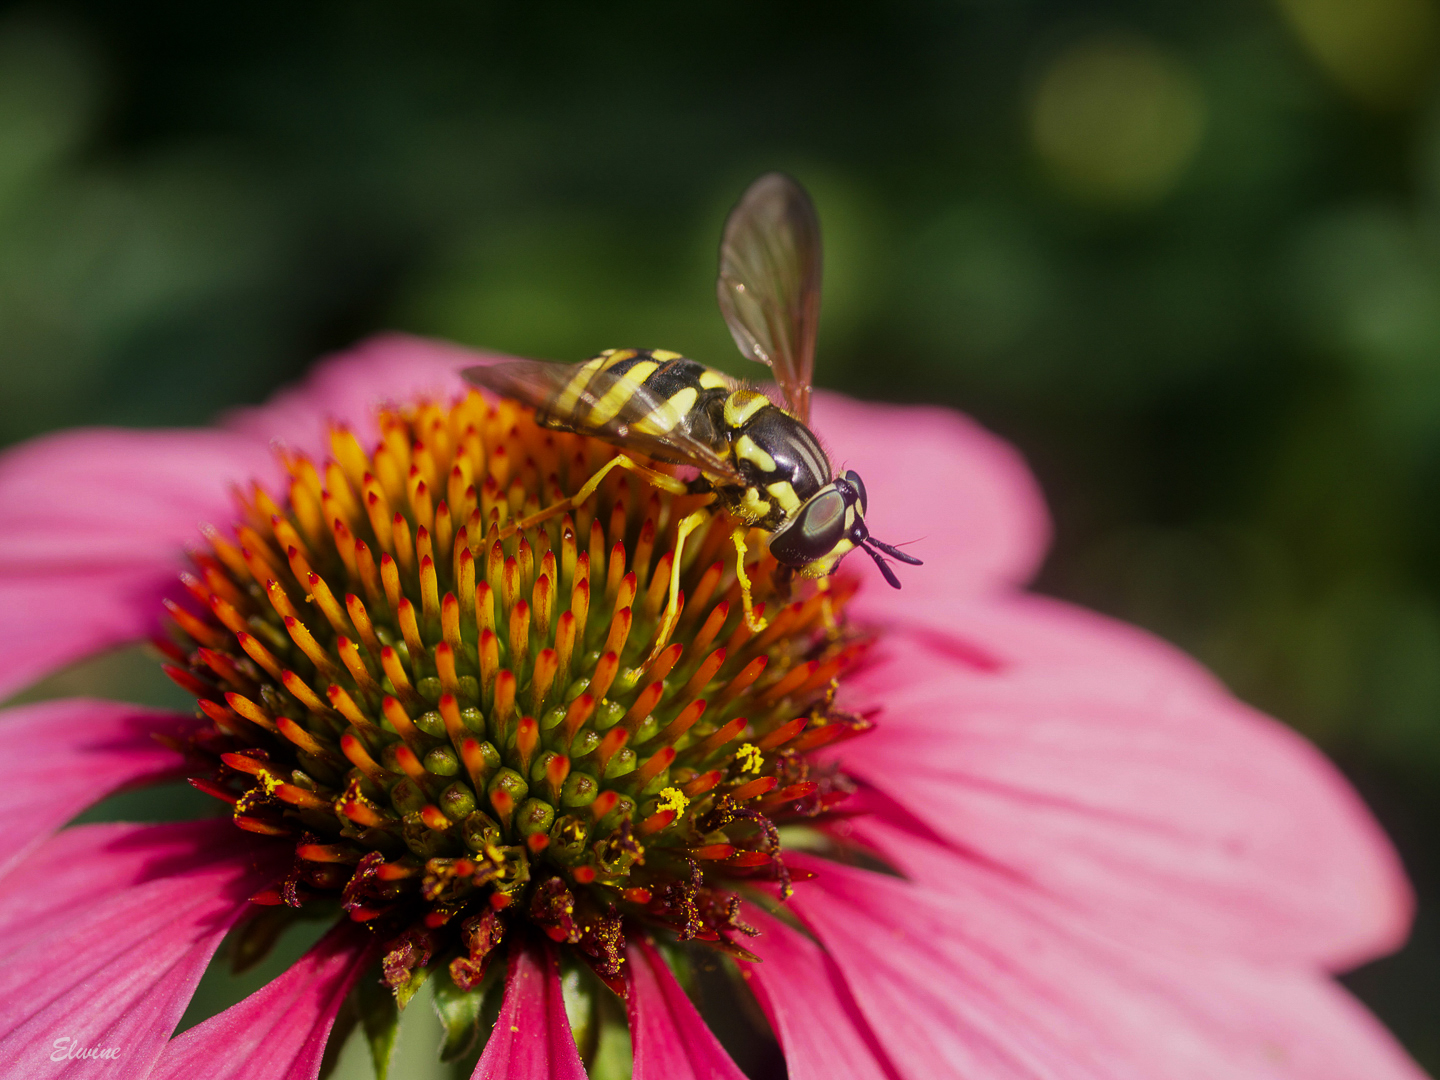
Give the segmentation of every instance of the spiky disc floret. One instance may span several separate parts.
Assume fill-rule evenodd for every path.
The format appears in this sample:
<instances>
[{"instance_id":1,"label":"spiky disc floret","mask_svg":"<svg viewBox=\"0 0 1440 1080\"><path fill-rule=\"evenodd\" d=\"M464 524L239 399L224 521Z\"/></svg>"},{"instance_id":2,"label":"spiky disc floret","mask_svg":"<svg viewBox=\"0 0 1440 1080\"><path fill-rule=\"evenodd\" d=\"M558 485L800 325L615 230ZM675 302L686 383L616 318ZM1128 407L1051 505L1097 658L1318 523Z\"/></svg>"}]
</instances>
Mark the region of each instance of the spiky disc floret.
<instances>
[{"instance_id":1,"label":"spiky disc floret","mask_svg":"<svg viewBox=\"0 0 1440 1080\"><path fill-rule=\"evenodd\" d=\"M756 879L788 885L776 823L830 812L851 790L843 775L810 763L809 751L867 729L866 722L832 708L834 682L863 645L841 627L844 589L817 591L779 606L766 629L754 635L741 618L738 583L723 557L732 523L723 517L689 539L680 578L689 595L671 641L660 641L677 524L702 497L671 497L615 472L587 504L523 531L514 522L564 500L616 452L608 443L539 429L527 409L471 394L450 408L431 404L380 414L381 442L369 453L348 429L332 430L330 461L285 454L291 485L283 497L250 490L232 540L214 529L184 583L201 610L168 604L188 647L175 649L171 677L196 695L211 726L195 739L196 786L231 803L238 827L295 841L294 870L257 900L296 907L330 898L388 939L384 976L399 988L416 967L447 956L457 985L475 984L493 947L521 921L572 947L615 986L628 927L644 924L739 952L736 887ZM763 565L751 573L771 606L778 602Z\"/></svg>"}]
</instances>

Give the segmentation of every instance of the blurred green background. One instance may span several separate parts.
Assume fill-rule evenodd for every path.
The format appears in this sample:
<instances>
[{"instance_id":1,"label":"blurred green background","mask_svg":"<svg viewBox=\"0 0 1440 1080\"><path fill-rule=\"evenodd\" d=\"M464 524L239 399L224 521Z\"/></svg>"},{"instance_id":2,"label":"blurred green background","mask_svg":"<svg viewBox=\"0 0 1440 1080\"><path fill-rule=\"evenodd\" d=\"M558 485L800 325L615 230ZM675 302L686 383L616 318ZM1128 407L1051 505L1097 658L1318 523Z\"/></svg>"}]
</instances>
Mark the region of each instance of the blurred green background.
<instances>
[{"instance_id":1,"label":"blurred green background","mask_svg":"<svg viewBox=\"0 0 1440 1080\"><path fill-rule=\"evenodd\" d=\"M796 5L751 2L506 5L449 2L190 5L149 0L42 0L0 12L0 443L79 423L188 424L265 395L319 355L381 328L400 328L533 356L577 360L611 345L662 345L726 367L740 364L713 304L714 255L724 211L759 171L785 167L814 191L828 242L819 382L866 397L951 402L1020 444L1043 479L1059 530L1041 588L1147 626L1203 658L1239 693L1316 738L1354 777L1400 844L1423 901L1413 945L1347 979L1431 1069L1440 1070L1440 332L1440 8L1434 0L1191 0L1169 3L996 0Z\"/></svg>"}]
</instances>

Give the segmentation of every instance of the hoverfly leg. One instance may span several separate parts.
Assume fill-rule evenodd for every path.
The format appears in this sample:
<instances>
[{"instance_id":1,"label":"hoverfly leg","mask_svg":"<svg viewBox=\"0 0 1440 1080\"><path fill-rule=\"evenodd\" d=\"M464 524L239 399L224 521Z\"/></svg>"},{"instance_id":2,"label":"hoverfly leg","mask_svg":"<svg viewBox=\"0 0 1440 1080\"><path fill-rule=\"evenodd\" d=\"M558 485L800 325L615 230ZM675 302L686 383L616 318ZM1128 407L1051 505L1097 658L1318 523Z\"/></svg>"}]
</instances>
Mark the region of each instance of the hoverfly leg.
<instances>
[{"instance_id":1,"label":"hoverfly leg","mask_svg":"<svg viewBox=\"0 0 1440 1080\"><path fill-rule=\"evenodd\" d=\"M667 645L680 616L680 584L681 564L685 542L691 533L709 520L710 514L701 507L688 515L678 524L670 575L669 596L652 651L646 661L647 665L652 662Z\"/></svg>"},{"instance_id":2,"label":"hoverfly leg","mask_svg":"<svg viewBox=\"0 0 1440 1080\"><path fill-rule=\"evenodd\" d=\"M525 518L517 520L501 533L501 539L507 538L517 531L523 531L559 515L579 507L595 494L604 478L615 468L622 468L641 476L652 485L675 495L689 494L689 485L677 478L640 465L625 454L618 454L607 462L572 496Z\"/></svg>"},{"instance_id":3,"label":"hoverfly leg","mask_svg":"<svg viewBox=\"0 0 1440 1080\"><path fill-rule=\"evenodd\" d=\"M816 589L821 595L821 611L822 621L828 635L833 637L839 629L839 623L836 617L833 601L830 595L831 589L831 580L828 576L816 580Z\"/></svg>"},{"instance_id":4,"label":"hoverfly leg","mask_svg":"<svg viewBox=\"0 0 1440 1080\"><path fill-rule=\"evenodd\" d=\"M741 587L744 622L753 634L764 630L768 624L767 620L755 613L752 597L752 584L746 572L744 563L747 552L746 539L748 526L737 526L732 532L732 540L737 553L736 568L737 579Z\"/></svg>"}]
</instances>

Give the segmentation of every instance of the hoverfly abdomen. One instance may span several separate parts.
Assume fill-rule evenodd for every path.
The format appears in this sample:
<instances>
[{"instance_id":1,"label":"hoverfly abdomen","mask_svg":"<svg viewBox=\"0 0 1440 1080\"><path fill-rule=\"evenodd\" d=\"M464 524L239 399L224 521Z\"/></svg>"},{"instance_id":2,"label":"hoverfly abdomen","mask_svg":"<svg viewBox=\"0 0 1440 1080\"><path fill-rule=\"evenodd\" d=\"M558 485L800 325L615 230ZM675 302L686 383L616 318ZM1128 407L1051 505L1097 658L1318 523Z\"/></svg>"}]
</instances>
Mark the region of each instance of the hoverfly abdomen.
<instances>
[{"instance_id":1,"label":"hoverfly abdomen","mask_svg":"<svg viewBox=\"0 0 1440 1080\"><path fill-rule=\"evenodd\" d=\"M608 350L575 368L573 376L544 407L539 417L540 423L556 429L606 434L621 442L633 433L658 438L680 433L723 454L726 440L717 420L730 382L702 364L666 350Z\"/></svg>"}]
</instances>

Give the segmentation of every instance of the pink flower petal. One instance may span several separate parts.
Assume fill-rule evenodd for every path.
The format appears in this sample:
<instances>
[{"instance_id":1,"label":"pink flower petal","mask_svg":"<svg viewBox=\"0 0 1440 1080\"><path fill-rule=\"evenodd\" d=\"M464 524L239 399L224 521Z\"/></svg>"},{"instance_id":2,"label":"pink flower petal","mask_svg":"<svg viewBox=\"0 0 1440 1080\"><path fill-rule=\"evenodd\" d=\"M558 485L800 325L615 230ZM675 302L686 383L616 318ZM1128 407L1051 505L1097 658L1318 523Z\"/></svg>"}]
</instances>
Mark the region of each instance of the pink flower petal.
<instances>
[{"instance_id":1,"label":"pink flower petal","mask_svg":"<svg viewBox=\"0 0 1440 1080\"><path fill-rule=\"evenodd\" d=\"M217 431L128 431L95 429L38 438L0 455L0 607L7 615L0 627L0 696L7 695L48 672L95 651L145 637L159 623L161 592L173 588L185 547L200 540L197 526L206 519L225 526L236 516L227 485L277 476L277 466L263 443Z\"/></svg>"},{"instance_id":2,"label":"pink flower petal","mask_svg":"<svg viewBox=\"0 0 1440 1080\"><path fill-rule=\"evenodd\" d=\"M72 573L38 572L25 578L0 572L0 604L8 617L0 629L0 697L9 697L51 673L88 656L152 636L160 626L161 598L172 592L179 563L93 573L78 570Z\"/></svg>"},{"instance_id":3,"label":"pink flower petal","mask_svg":"<svg viewBox=\"0 0 1440 1080\"><path fill-rule=\"evenodd\" d=\"M167 1045L150 1080L190 1080L201 1068L207 1080L314 1080L318 1076L330 1031L346 995L373 956L374 938L363 928L347 920L337 925L285 973L243 1001L181 1034Z\"/></svg>"},{"instance_id":4,"label":"pink flower petal","mask_svg":"<svg viewBox=\"0 0 1440 1080\"><path fill-rule=\"evenodd\" d=\"M628 950L628 994L627 1006L634 1056L633 1080L744 1080L744 1076L719 1043L652 945L637 935Z\"/></svg>"},{"instance_id":5,"label":"pink flower petal","mask_svg":"<svg viewBox=\"0 0 1440 1080\"><path fill-rule=\"evenodd\" d=\"M1157 681L1171 690L1189 688L1200 694L1225 694L1224 684L1188 654L1146 631L1088 610L1035 594L1014 592L956 602L932 591L889 590L878 620L868 608L863 620L876 622L888 632L902 629L927 642L933 651L958 664L985 672L1034 668L1079 679L1141 681L1147 686Z\"/></svg>"},{"instance_id":6,"label":"pink flower petal","mask_svg":"<svg viewBox=\"0 0 1440 1080\"><path fill-rule=\"evenodd\" d=\"M155 741L154 733L179 734L196 726L195 720L136 706L97 700L71 699L0 710L0 875L55 829L97 801L129 785L174 773L184 765L183 756Z\"/></svg>"},{"instance_id":7,"label":"pink flower petal","mask_svg":"<svg viewBox=\"0 0 1440 1080\"><path fill-rule=\"evenodd\" d=\"M502 358L494 354L473 352L443 342L390 333L370 339L349 350L320 361L299 384L281 391L263 406L238 410L227 417L225 426L267 442L277 440L293 448L322 457L329 456L327 426L331 421L353 428L367 449L380 437L375 418L378 407L426 400L449 402L464 394L470 387L458 374L463 368Z\"/></svg>"},{"instance_id":8,"label":"pink flower petal","mask_svg":"<svg viewBox=\"0 0 1440 1080\"><path fill-rule=\"evenodd\" d=\"M1042 494L1019 453L1010 445L961 414L932 406L899 406L862 403L835 393L815 395L813 425L825 442L836 470L855 469L864 481L868 495L867 523L876 538L893 545L914 543L906 549L926 562L923 567L899 566L904 601L914 594L956 599L1027 582L1038 569L1050 539L1050 525ZM900 602L863 551L846 558L846 571L864 575L867 584L856 601L856 614L879 615Z\"/></svg>"},{"instance_id":9,"label":"pink flower petal","mask_svg":"<svg viewBox=\"0 0 1440 1080\"><path fill-rule=\"evenodd\" d=\"M505 995L501 1011L471 1080L587 1080L565 1010L554 950L547 945L529 944L511 949Z\"/></svg>"},{"instance_id":10,"label":"pink flower petal","mask_svg":"<svg viewBox=\"0 0 1440 1080\"><path fill-rule=\"evenodd\" d=\"M125 1078L146 1077L181 1016L204 969L227 930L248 905L246 898L284 867L285 846L262 843L223 820L156 826L114 825L84 826L64 831L45 843L0 881L0 1057L18 1075ZM112 1060L64 1057L81 1048L119 1051Z\"/></svg>"},{"instance_id":11,"label":"pink flower petal","mask_svg":"<svg viewBox=\"0 0 1440 1080\"><path fill-rule=\"evenodd\" d=\"M1408 927L1412 900L1394 852L1353 791L1328 761L1298 735L1227 697L1147 676L1023 665L987 672L951 662L924 642L893 634L885 647L888 657L857 681L885 707L878 731L842 749L847 769L878 787L955 848L1099 917L1132 921L1134 929L1263 958L1306 958L1342 968L1397 946Z\"/></svg>"},{"instance_id":12,"label":"pink flower petal","mask_svg":"<svg viewBox=\"0 0 1440 1080\"><path fill-rule=\"evenodd\" d=\"M761 930L761 936L746 940L745 947L761 959L759 964L741 964L741 972L767 1015L784 1051L789 1080L890 1080L895 1075L833 961L813 941L751 904L745 908L743 920Z\"/></svg>"},{"instance_id":13,"label":"pink flower petal","mask_svg":"<svg viewBox=\"0 0 1440 1080\"><path fill-rule=\"evenodd\" d=\"M953 876L943 894L872 873L801 859L795 862L824 874L820 880L800 886L791 904L826 946L899 1073L910 1080L954 1075L973 1080L1018 1080L1049 1076L1069 1080L1195 1080L1202 1078L1297 1080L1418 1080L1421 1074L1383 1029L1333 985L1308 973L1214 956L1170 955L1100 938L1008 881L982 870Z\"/></svg>"}]
</instances>

